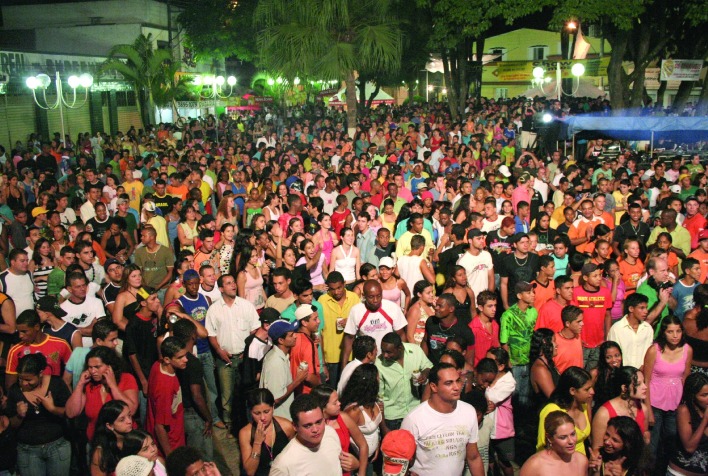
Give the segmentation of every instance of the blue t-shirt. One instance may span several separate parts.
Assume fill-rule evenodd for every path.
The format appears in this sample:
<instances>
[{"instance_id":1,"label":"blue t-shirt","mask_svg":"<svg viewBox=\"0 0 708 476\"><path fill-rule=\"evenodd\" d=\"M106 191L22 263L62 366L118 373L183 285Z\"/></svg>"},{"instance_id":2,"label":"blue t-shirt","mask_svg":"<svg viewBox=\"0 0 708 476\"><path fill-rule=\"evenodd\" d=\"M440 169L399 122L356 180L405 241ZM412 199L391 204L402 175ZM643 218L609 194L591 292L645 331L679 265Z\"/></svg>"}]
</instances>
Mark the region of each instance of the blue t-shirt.
<instances>
[{"instance_id":1,"label":"blue t-shirt","mask_svg":"<svg viewBox=\"0 0 708 476\"><path fill-rule=\"evenodd\" d=\"M699 283L697 282L690 286L684 285L681 280L677 280L673 287L672 296L677 302L677 306L673 313L682 321L683 321L685 313L689 310L694 308L693 292Z\"/></svg>"},{"instance_id":2,"label":"blue t-shirt","mask_svg":"<svg viewBox=\"0 0 708 476\"><path fill-rule=\"evenodd\" d=\"M192 299L184 295L179 298L178 301L185 311L188 314L196 321L200 322L203 326L205 323L206 314L209 306L207 299L203 294L199 293L197 299ZM199 354L210 352L209 342L207 338L198 338L196 342L197 352Z\"/></svg>"}]
</instances>

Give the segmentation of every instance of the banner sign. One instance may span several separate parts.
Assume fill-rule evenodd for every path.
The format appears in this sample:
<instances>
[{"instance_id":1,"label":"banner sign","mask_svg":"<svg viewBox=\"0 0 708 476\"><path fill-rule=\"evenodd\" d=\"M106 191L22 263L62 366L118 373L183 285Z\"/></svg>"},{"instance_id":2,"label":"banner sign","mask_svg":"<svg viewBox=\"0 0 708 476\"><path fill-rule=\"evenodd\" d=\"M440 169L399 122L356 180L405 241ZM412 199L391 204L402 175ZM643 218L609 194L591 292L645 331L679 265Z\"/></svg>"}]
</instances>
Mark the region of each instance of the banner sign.
<instances>
[{"instance_id":1,"label":"banner sign","mask_svg":"<svg viewBox=\"0 0 708 476\"><path fill-rule=\"evenodd\" d=\"M700 79L700 75L703 65L703 60L691 60L669 59L667 60L662 60L661 67L661 80L664 81L670 80L685 81L697 81Z\"/></svg>"},{"instance_id":2,"label":"banner sign","mask_svg":"<svg viewBox=\"0 0 708 476\"><path fill-rule=\"evenodd\" d=\"M561 60L557 61L549 60L525 61L504 61L498 62L496 70L491 73L496 76L498 81L518 81L527 82L533 80L533 69L540 66L546 70L546 75L555 78L557 63L561 64L561 72L562 78L573 78L571 71L572 66L577 63L585 65L585 72L583 76L589 77L606 76L610 58L608 55L607 57L581 60Z\"/></svg>"},{"instance_id":3,"label":"banner sign","mask_svg":"<svg viewBox=\"0 0 708 476\"><path fill-rule=\"evenodd\" d=\"M71 74L91 73L97 79L98 71L102 63L106 61L105 57L53 54L0 51L0 73L4 73L14 77L21 77L43 73L52 76L56 72ZM101 79L123 79L120 75L114 72L101 75Z\"/></svg>"},{"instance_id":4,"label":"banner sign","mask_svg":"<svg viewBox=\"0 0 708 476\"><path fill-rule=\"evenodd\" d=\"M204 101L176 101L176 105L178 108L189 109L195 109L217 107L224 107L225 105L224 101L212 100L206 100Z\"/></svg>"},{"instance_id":5,"label":"banner sign","mask_svg":"<svg viewBox=\"0 0 708 476\"><path fill-rule=\"evenodd\" d=\"M338 92L340 90L337 88L328 88L319 92L317 95L318 98L327 97L332 96Z\"/></svg>"},{"instance_id":6,"label":"banner sign","mask_svg":"<svg viewBox=\"0 0 708 476\"><path fill-rule=\"evenodd\" d=\"M253 100L256 104L261 103L272 103L273 101L273 97L265 96L253 96L252 98Z\"/></svg>"}]
</instances>

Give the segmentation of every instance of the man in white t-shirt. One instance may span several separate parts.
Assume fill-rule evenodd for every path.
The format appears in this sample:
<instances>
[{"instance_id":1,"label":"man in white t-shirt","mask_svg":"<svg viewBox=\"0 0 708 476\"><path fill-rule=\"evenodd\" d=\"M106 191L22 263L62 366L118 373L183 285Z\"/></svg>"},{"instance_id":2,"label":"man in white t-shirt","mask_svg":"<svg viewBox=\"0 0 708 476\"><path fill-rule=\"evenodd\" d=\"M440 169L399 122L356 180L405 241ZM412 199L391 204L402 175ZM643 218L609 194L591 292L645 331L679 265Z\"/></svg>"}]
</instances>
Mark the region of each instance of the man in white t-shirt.
<instances>
[{"instance_id":1,"label":"man in white t-shirt","mask_svg":"<svg viewBox=\"0 0 708 476\"><path fill-rule=\"evenodd\" d=\"M484 290L489 290L493 292L495 289L495 284L493 264L491 254L485 250L486 244L486 234L478 229L471 229L467 234L467 238L469 245L469 249L458 259L457 264L465 268L468 283L476 297Z\"/></svg>"},{"instance_id":2,"label":"man in white t-shirt","mask_svg":"<svg viewBox=\"0 0 708 476\"><path fill-rule=\"evenodd\" d=\"M105 317L105 309L101 300L96 297L94 293L89 293L89 280L83 272L76 271L69 274L67 277L69 297L59 306L68 314L62 319L76 326L81 333L82 337L82 345L85 347L91 347L93 343L91 336L93 326L97 319Z\"/></svg>"},{"instance_id":3,"label":"man in white t-shirt","mask_svg":"<svg viewBox=\"0 0 708 476\"><path fill-rule=\"evenodd\" d=\"M33 309L35 305L34 287L34 283L28 270L29 266L29 255L25 249L13 249L9 255L9 268L0 273L0 291L8 295L14 303L15 307L15 317L19 316L23 311Z\"/></svg>"},{"instance_id":4,"label":"man in white t-shirt","mask_svg":"<svg viewBox=\"0 0 708 476\"><path fill-rule=\"evenodd\" d=\"M364 283L363 290L364 302L355 304L350 311L344 331L342 359L342 368L348 363L352 348L353 339L357 335L370 335L376 342L376 348L380 350L383 336L395 330L405 342L405 330L407 321L399 306L390 301L382 299L382 288L379 282L374 280L369 280Z\"/></svg>"},{"instance_id":5,"label":"man in white t-shirt","mask_svg":"<svg viewBox=\"0 0 708 476\"><path fill-rule=\"evenodd\" d=\"M439 363L430 370L429 377L431 396L429 400L421 404L402 421L401 429L411 432L417 442L416 459L411 471L419 476L462 475L466 462L472 476L484 476L484 466L477 446L478 436L478 423L476 409L467 403L459 401L463 386L459 373L451 364Z\"/></svg>"},{"instance_id":6,"label":"man in white t-shirt","mask_svg":"<svg viewBox=\"0 0 708 476\"><path fill-rule=\"evenodd\" d=\"M343 470L349 471L352 463L356 458L349 453L343 453L339 439L335 430L325 423L325 419L317 398L310 394L302 394L295 399L290 408L290 414L297 434L286 446L273 462L270 469L269 476L299 476L308 475L329 476L341 476ZM253 453L247 457L257 459L269 456L260 454L260 448L254 448Z\"/></svg>"},{"instance_id":7,"label":"man in white t-shirt","mask_svg":"<svg viewBox=\"0 0 708 476\"><path fill-rule=\"evenodd\" d=\"M483 212L484 212L484 217L481 230L484 232L488 233L492 231L499 230L504 217L498 213L497 208L496 200L494 197L490 197L485 200Z\"/></svg>"},{"instance_id":8,"label":"man in white t-shirt","mask_svg":"<svg viewBox=\"0 0 708 476\"><path fill-rule=\"evenodd\" d=\"M335 176L330 176L325 179L325 189L319 190L318 195L323 200L324 204L323 211L328 214L331 215L336 207L337 206L336 199L339 194L337 190L337 180Z\"/></svg>"}]
</instances>

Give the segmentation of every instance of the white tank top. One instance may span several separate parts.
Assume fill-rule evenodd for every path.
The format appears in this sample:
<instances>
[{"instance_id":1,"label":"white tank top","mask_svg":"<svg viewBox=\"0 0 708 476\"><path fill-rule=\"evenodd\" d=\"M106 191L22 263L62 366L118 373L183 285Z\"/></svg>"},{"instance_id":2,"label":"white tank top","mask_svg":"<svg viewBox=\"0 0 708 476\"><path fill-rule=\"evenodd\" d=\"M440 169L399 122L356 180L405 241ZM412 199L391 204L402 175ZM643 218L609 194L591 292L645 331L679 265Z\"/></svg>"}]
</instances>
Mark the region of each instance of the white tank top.
<instances>
[{"instance_id":1,"label":"white tank top","mask_svg":"<svg viewBox=\"0 0 708 476\"><path fill-rule=\"evenodd\" d=\"M351 246L348 254L345 254L344 249L342 245L337 248L340 248L344 258L340 258L335 261L335 270L341 273L346 283L350 283L356 280L356 258L352 257L354 246Z\"/></svg>"}]
</instances>

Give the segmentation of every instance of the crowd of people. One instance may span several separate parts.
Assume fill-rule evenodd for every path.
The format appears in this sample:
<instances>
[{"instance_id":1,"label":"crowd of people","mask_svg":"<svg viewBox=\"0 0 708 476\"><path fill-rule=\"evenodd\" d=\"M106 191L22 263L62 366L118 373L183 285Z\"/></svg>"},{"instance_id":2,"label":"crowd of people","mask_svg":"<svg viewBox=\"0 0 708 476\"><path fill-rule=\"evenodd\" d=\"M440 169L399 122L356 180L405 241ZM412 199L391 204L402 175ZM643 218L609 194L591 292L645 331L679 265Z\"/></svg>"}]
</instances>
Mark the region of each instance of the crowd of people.
<instances>
[{"instance_id":1,"label":"crowd of people","mask_svg":"<svg viewBox=\"0 0 708 476\"><path fill-rule=\"evenodd\" d=\"M248 475L523 475L705 475L708 471L708 182L700 154L663 160L622 143L595 138L568 156L555 128L569 114L607 110L603 99L561 102L519 99L470 101L464 118L453 121L443 104L384 106L361 116L349 136L343 112L316 105L159 125L117 133L44 138L36 134L0 151L0 370L0 476L219 475L215 428L239 446L241 472ZM539 117L550 113L557 121L541 128Z\"/></svg>"}]
</instances>

